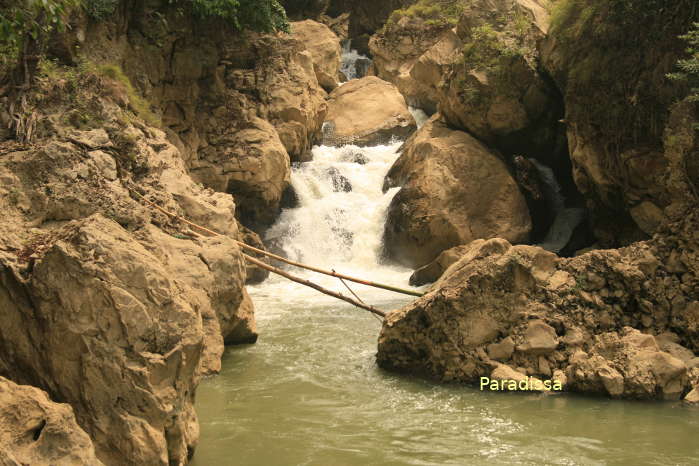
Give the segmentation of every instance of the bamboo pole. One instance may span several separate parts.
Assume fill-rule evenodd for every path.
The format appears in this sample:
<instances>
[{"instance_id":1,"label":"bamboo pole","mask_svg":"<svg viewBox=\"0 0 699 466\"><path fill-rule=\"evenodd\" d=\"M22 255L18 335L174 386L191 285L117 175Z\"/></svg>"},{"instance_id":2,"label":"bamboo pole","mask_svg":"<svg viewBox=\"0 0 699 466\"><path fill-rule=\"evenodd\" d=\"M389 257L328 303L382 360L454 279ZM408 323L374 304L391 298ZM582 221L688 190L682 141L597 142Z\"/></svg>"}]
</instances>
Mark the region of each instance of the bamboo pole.
<instances>
[{"instance_id":1,"label":"bamboo pole","mask_svg":"<svg viewBox=\"0 0 699 466\"><path fill-rule=\"evenodd\" d=\"M366 310L385 319L386 313L374 307L355 300L344 295L322 287L310 281L288 273L282 270L265 263L246 254L243 255L245 259L261 268L282 276L290 280L313 288L320 292L325 294L347 302L355 306Z\"/></svg>"},{"instance_id":2,"label":"bamboo pole","mask_svg":"<svg viewBox=\"0 0 699 466\"><path fill-rule=\"evenodd\" d=\"M329 271L287 259L281 256L259 249L237 240L235 240L239 246L247 250L261 254L287 264L315 272L347 280L364 285L404 294L421 297L425 294L421 292L364 280L338 273L334 271ZM136 190L132 188L131 190L141 199L150 206L171 217L180 220L188 225L213 236L221 234L196 224L183 217L170 212L148 200Z\"/></svg>"}]
</instances>

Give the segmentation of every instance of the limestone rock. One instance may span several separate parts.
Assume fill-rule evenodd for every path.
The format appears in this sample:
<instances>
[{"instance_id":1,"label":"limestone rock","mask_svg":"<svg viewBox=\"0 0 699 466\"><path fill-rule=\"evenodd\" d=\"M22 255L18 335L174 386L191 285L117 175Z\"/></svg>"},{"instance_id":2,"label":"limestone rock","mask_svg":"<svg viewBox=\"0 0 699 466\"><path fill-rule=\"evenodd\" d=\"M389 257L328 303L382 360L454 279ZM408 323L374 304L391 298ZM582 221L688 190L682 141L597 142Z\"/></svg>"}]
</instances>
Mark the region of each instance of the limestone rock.
<instances>
[{"instance_id":1,"label":"limestone rock","mask_svg":"<svg viewBox=\"0 0 699 466\"><path fill-rule=\"evenodd\" d=\"M679 400L697 386L696 351L699 346L699 314L692 298L693 289L683 286L683 281L693 284L698 270L683 274L683 280L670 278L665 267L674 248L667 247L663 238L617 250L598 250L565 260L537 247L510 244L501 239L469 243L459 260L450 266L424 296L387 316L380 334L377 361L383 368L429 375L440 380L478 384L480 377L488 377L498 362L503 362L523 375L549 377L559 381L566 391L633 399ZM699 219L690 213L684 226L690 233ZM694 251L699 245L683 235L685 248ZM666 297L677 296L673 306ZM586 282L590 276L603 278Z\"/></svg>"},{"instance_id":2,"label":"limestone rock","mask_svg":"<svg viewBox=\"0 0 699 466\"><path fill-rule=\"evenodd\" d=\"M92 442L87 434L77 424L73 410L68 404L61 404L51 401L45 392L37 388L24 385L18 385L0 376L0 449L0 463L8 465L64 466L81 465L97 466L103 464L96 457Z\"/></svg>"},{"instance_id":3,"label":"limestone rock","mask_svg":"<svg viewBox=\"0 0 699 466\"><path fill-rule=\"evenodd\" d=\"M431 262L417 269L410 277L410 286L418 286L437 281L448 268L450 266L461 258L465 251L470 247L466 245L461 245L443 251Z\"/></svg>"},{"instance_id":4,"label":"limestone rock","mask_svg":"<svg viewBox=\"0 0 699 466\"><path fill-rule=\"evenodd\" d=\"M403 152L388 173L384 187L402 186L390 204L384 237L388 256L408 266L417 267L425 265L446 249L481 238L501 237L515 243L527 241L531 227L531 222L525 200L502 160L494 153L474 138L464 132L451 130L435 116L405 143Z\"/></svg>"},{"instance_id":5,"label":"limestone rock","mask_svg":"<svg viewBox=\"0 0 699 466\"><path fill-rule=\"evenodd\" d=\"M541 47L542 64L555 81L563 95L566 112L565 120L575 183L588 201L596 236L603 247L616 247L646 238L655 233L665 218L663 211L672 200L684 202L690 191L692 163L697 144L696 132L690 128L692 119L687 103L677 103L687 94L663 77L673 66L686 44L674 42L674 37L690 28L690 18L672 22L672 14L657 5L648 10L631 14L628 22L633 28L622 27L606 7L606 2L594 1L589 4L585 15L580 9L570 9L552 28ZM657 51L654 57L634 57L621 48L599 47L600 40L610 43L620 40L635 43L639 49ZM660 37L649 38L647 30L657 23L671 24ZM656 112L653 119L630 120L645 112ZM611 108L621 109L620 118L609 118ZM596 16L596 25L586 22L587 14ZM654 65L667 61L667 69L658 70ZM633 107L635 112L627 115L622 109ZM601 88L610 89L603 95L593 90ZM609 144L614 144L614 150L608 151ZM599 34L601 24L605 34Z\"/></svg>"},{"instance_id":6,"label":"limestone rock","mask_svg":"<svg viewBox=\"0 0 699 466\"><path fill-rule=\"evenodd\" d=\"M340 39L325 25L312 20L298 21L291 24L293 35L301 41L310 52L313 60L313 65L318 82L325 90L329 92L336 88L338 84L338 78L341 56Z\"/></svg>"},{"instance_id":7,"label":"limestone rock","mask_svg":"<svg viewBox=\"0 0 699 466\"><path fill-rule=\"evenodd\" d=\"M227 146L223 148L210 147L199 151L200 160L192 163L191 174L195 180L217 191L228 192L234 195L238 204L240 216L244 223L251 225L270 225L278 214L283 193L290 182L290 159L274 128L264 120L258 118L251 121L249 127L225 136Z\"/></svg>"},{"instance_id":8,"label":"limestone rock","mask_svg":"<svg viewBox=\"0 0 699 466\"><path fill-rule=\"evenodd\" d=\"M453 27L447 23L434 24L419 17L404 15L372 36L369 43L377 76L396 85L400 91L411 105L435 112L437 100L425 85L426 81L413 76L419 59L438 42L440 42L446 31ZM434 78L438 83L441 76Z\"/></svg>"},{"instance_id":9,"label":"limestone rock","mask_svg":"<svg viewBox=\"0 0 699 466\"><path fill-rule=\"evenodd\" d=\"M524 334L524 342L518 347L518 351L533 354L542 354L549 353L556 349L558 342L555 329L541 320L535 320L529 322L526 330Z\"/></svg>"},{"instance_id":10,"label":"limestone rock","mask_svg":"<svg viewBox=\"0 0 699 466\"><path fill-rule=\"evenodd\" d=\"M405 138L416 129L416 123L408 109L404 98L393 85L373 76L353 80L343 85L331 93L326 121L327 133L325 137L325 143L335 145L353 144L363 146L387 143L393 137L400 139Z\"/></svg>"},{"instance_id":11,"label":"limestone rock","mask_svg":"<svg viewBox=\"0 0 699 466\"><path fill-rule=\"evenodd\" d=\"M515 347L514 341L509 336L498 343L492 343L487 346L487 352L489 356L493 359L501 361L505 361L509 359L512 355L514 351Z\"/></svg>"}]
</instances>

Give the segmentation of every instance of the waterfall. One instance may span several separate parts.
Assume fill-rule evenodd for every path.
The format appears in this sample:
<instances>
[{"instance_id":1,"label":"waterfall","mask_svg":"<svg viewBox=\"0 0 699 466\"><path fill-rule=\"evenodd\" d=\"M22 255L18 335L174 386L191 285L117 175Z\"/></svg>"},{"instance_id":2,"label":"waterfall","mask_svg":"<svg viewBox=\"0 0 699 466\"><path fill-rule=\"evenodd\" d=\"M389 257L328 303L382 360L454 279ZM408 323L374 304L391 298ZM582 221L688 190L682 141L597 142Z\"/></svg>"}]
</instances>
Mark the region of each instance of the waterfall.
<instances>
[{"instance_id":1,"label":"waterfall","mask_svg":"<svg viewBox=\"0 0 699 466\"><path fill-rule=\"evenodd\" d=\"M419 108L408 106L409 110L416 122L418 129L422 127L424 124L430 117L426 112Z\"/></svg>"},{"instance_id":2,"label":"waterfall","mask_svg":"<svg viewBox=\"0 0 699 466\"><path fill-rule=\"evenodd\" d=\"M543 191L544 196L550 204L555 215L554 220L547 233L543 241L537 245L547 250L558 253L567 245L571 238L575 229L580 223L584 221L586 213L584 208L565 208L565 200L561 188L551 168L533 159L528 159L533 163L537 170L543 183Z\"/></svg>"},{"instance_id":3,"label":"waterfall","mask_svg":"<svg viewBox=\"0 0 699 466\"><path fill-rule=\"evenodd\" d=\"M364 55L358 53L357 50L351 48L351 40L347 38L342 44L341 66L340 70L346 77L348 81L354 79L360 78L365 76L372 62L369 58Z\"/></svg>"},{"instance_id":4,"label":"waterfall","mask_svg":"<svg viewBox=\"0 0 699 466\"><path fill-rule=\"evenodd\" d=\"M411 270L381 264L382 239L387 207L399 188L395 188L383 193L382 188L385 175L397 157L400 143L382 146L360 147L349 145L341 147L317 146L313 148L313 161L295 165L292 170L291 181L299 202L298 207L284 210L277 221L266 233L265 242L280 247L289 259L381 282L406 285ZM289 288L290 299L324 299L313 290L272 277L258 287L253 293L278 293L281 287ZM337 279L294 269L294 272L342 292L347 292ZM394 298L393 294L356 285L351 286L362 289L362 297L370 296L373 301Z\"/></svg>"}]
</instances>

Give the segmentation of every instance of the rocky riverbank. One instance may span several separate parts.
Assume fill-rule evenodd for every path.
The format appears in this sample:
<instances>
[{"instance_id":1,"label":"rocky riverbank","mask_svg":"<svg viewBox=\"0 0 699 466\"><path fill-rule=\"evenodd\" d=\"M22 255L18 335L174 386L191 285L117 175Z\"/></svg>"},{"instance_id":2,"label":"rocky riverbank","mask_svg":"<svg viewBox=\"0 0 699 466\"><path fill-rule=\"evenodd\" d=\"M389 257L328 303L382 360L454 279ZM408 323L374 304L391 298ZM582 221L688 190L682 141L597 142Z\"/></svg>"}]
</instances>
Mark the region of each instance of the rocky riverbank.
<instances>
[{"instance_id":1,"label":"rocky riverbank","mask_svg":"<svg viewBox=\"0 0 699 466\"><path fill-rule=\"evenodd\" d=\"M381 367L467 383L490 379L555 379L568 391L623 398L697 401L699 386L699 253L697 108L685 85L666 79L687 46L678 36L690 29L692 17L680 14L687 1L670 8L625 11L596 0L584 8L577 0L527 1L410 2L284 2L293 20L287 32L244 32L221 20L188 15L166 2L137 6L126 0L117 3L107 20L77 9L68 16L69 29L52 32L28 87L4 79L0 94L0 208L5 220L0 226L0 397L27 419L13 418L7 409L0 413L3 461L9 464L186 464L196 449L199 430L193 403L200 378L219 372L224 344L251 343L257 339L253 305L244 284L265 280L265 272L245 264L238 241L264 248L261 235L296 198L290 183L291 165L310 160L314 144L367 146L405 138L401 154L385 180L384 189L400 188L388 209L384 236L385 258L417 269L412 283L436 282L423 298L387 316L379 340L378 361ZM368 76L345 83L340 66L343 39L374 59ZM209 238L144 203L140 196L222 234ZM552 234L565 245L560 256L543 248ZM585 212L572 224L560 212ZM411 104L431 116L423 126ZM338 189L353 189L338 171ZM656 21L666 26L646 36Z\"/></svg>"}]
</instances>

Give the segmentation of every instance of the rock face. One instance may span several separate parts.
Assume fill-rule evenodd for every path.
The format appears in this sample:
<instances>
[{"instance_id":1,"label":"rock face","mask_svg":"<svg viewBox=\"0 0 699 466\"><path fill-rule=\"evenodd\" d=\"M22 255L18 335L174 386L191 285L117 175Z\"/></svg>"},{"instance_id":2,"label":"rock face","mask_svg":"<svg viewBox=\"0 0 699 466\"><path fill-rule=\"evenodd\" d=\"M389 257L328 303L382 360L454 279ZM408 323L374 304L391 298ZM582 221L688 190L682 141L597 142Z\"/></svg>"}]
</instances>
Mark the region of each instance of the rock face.
<instances>
[{"instance_id":1,"label":"rock face","mask_svg":"<svg viewBox=\"0 0 699 466\"><path fill-rule=\"evenodd\" d=\"M291 23L293 35L297 38L304 44L311 54L313 61L313 65L318 82L326 91L330 92L337 87L341 56L341 51L340 40L327 25L310 20Z\"/></svg>"},{"instance_id":2,"label":"rock face","mask_svg":"<svg viewBox=\"0 0 699 466\"><path fill-rule=\"evenodd\" d=\"M369 0L355 0L350 4L349 35L352 40L353 47L363 54L369 54L369 49L368 45L370 36L382 27L393 11L406 5L412 3L412 0L387 0L378 2Z\"/></svg>"},{"instance_id":3,"label":"rock face","mask_svg":"<svg viewBox=\"0 0 699 466\"><path fill-rule=\"evenodd\" d=\"M480 238L502 237L514 242L525 242L532 226L525 201L504 163L497 155L467 133L451 130L435 115L406 142L403 152L387 175L385 187L402 186L390 204L384 235L384 244L389 257L408 266L417 267L425 265L446 249Z\"/></svg>"},{"instance_id":4,"label":"rock face","mask_svg":"<svg viewBox=\"0 0 699 466\"><path fill-rule=\"evenodd\" d=\"M370 76L348 82L331 93L326 120L324 143L334 145L352 144L361 146L374 145L388 142L392 138L405 138L416 130L416 123L409 111L405 100L394 85L373 76Z\"/></svg>"},{"instance_id":5,"label":"rock face","mask_svg":"<svg viewBox=\"0 0 699 466\"><path fill-rule=\"evenodd\" d=\"M456 26L445 20L439 21L429 15L422 17L419 9L410 14L394 15L384 28L372 36L370 43L378 76L395 83L411 104L432 113L438 109L450 126L467 131L482 141L505 152L515 152L533 156L549 154L557 150L560 128L557 122L562 114L556 90L539 75L537 45L543 38L548 26L548 15L541 1L477 0L458 4L462 12ZM456 13L443 11L437 18L446 18Z\"/></svg>"},{"instance_id":6,"label":"rock face","mask_svg":"<svg viewBox=\"0 0 699 466\"><path fill-rule=\"evenodd\" d=\"M233 32L224 27L198 27L194 18L178 15L176 8L144 4L143 9L131 14L118 8L113 22L98 22L77 26L73 31L85 34L84 42L80 43L82 53L99 61L122 64L124 73L108 86L119 88L126 79L151 103L171 138L181 151L188 167L197 180L217 190L224 183L231 194L239 197L239 217L250 226L267 226L278 212L279 180L285 180L288 173L278 168L289 160L303 160L319 137L327 108L325 101L326 93L319 84L314 67L314 54L295 35L281 34L277 35ZM271 166L275 167L273 178L268 171ZM236 151L234 147L244 147L246 152ZM186 31L197 31L196 37Z\"/></svg>"},{"instance_id":7,"label":"rock face","mask_svg":"<svg viewBox=\"0 0 699 466\"><path fill-rule=\"evenodd\" d=\"M586 198L591 212L596 235L604 248L625 245L656 233L668 216L662 210L676 199L676 188L657 181L667 174L667 145L663 148L667 127L677 126L678 121L671 116L672 103L681 99L686 93L682 86L666 78L666 74L673 71L678 58L682 57L687 44L676 37L689 29L692 21L691 15L674 15L659 5L644 7L629 4L612 9L605 1L594 1L585 6L585 12L576 7L561 10L552 25L549 36L542 47L542 62L564 96L566 125L575 182ZM642 57L616 45L630 42L637 44L637 50L646 50ZM674 6L680 10L691 9L692 1L679 1ZM646 33L657 24L664 24L663 32L651 36ZM688 157L687 166L692 166Z\"/></svg>"},{"instance_id":8,"label":"rock face","mask_svg":"<svg viewBox=\"0 0 699 466\"><path fill-rule=\"evenodd\" d=\"M475 383L482 377L497 379L500 372L515 370L523 375L562 382L563 390L623 398L677 400L686 396L697 384L699 376L696 359L699 342L699 301L693 284L699 280L696 265L680 279L673 271L677 266L670 259L677 240L639 243L625 249L597 251L570 259L562 259L540 248L531 246L513 246L501 239L475 241L462 250L462 258L452 265L424 297L388 315L379 338L378 363L385 368L426 374L442 380ZM677 232L689 232L699 219L695 212L675 225ZM684 239L681 243L696 255L697 241ZM682 263L692 263L689 255Z\"/></svg>"},{"instance_id":9,"label":"rock face","mask_svg":"<svg viewBox=\"0 0 699 466\"><path fill-rule=\"evenodd\" d=\"M452 26L448 24L433 24L418 17L413 17L405 15L394 21L372 36L369 44L377 77L395 84L411 105L434 112L436 108L437 100L432 94L431 89L422 85L422 81L410 75L419 58L427 51L433 47ZM437 76L434 80L439 81L442 76Z\"/></svg>"},{"instance_id":10,"label":"rock face","mask_svg":"<svg viewBox=\"0 0 699 466\"><path fill-rule=\"evenodd\" d=\"M217 191L233 193L240 204L239 215L245 225L267 225L273 222L281 208L282 193L290 184L290 159L274 127L265 120L255 118L250 122L249 127L230 133L222 133L217 147L213 145L199 151L199 161L192 165L191 174L195 180Z\"/></svg>"},{"instance_id":11,"label":"rock face","mask_svg":"<svg viewBox=\"0 0 699 466\"><path fill-rule=\"evenodd\" d=\"M44 392L34 387L18 385L0 376L0 444L3 448L0 452L0 463L7 465L19 465L23 464L67 466L72 465L102 465L95 455L94 448L88 435L78 426L72 409L69 405L52 402Z\"/></svg>"},{"instance_id":12,"label":"rock face","mask_svg":"<svg viewBox=\"0 0 699 466\"><path fill-rule=\"evenodd\" d=\"M73 94L51 94L40 81L27 99L44 114L31 145L22 146L10 141L2 142L0 208L6 220L0 227L0 304L5 322L0 330L0 373L17 382L45 389L51 398L71 404L80 427L91 437L98 458L105 464L185 464L198 441L198 427L192 401L201 375L218 372L224 342L251 342L256 336L251 303L244 290L245 266L235 239L239 239L232 196L204 189L188 176L182 152L169 142L164 132L149 126L125 109L127 104L103 93L105 81L89 73L73 77L78 81ZM207 237L140 201L137 193L173 212L220 232L221 236ZM74 100L92 102L86 127L74 127L64 117Z\"/></svg>"},{"instance_id":13,"label":"rock face","mask_svg":"<svg viewBox=\"0 0 699 466\"><path fill-rule=\"evenodd\" d=\"M440 111L449 124L466 130L483 141L503 150L537 156L554 151L556 141L557 121L560 117L560 107L556 101L556 91L544 81L537 71L537 42L542 39L544 33L537 24L535 12L524 3L536 5L538 2L519 2L514 0L474 1L461 17L454 34L448 34L419 60L412 73L423 85L435 90ZM502 24L493 18L499 17L510 18Z\"/></svg>"}]
</instances>

